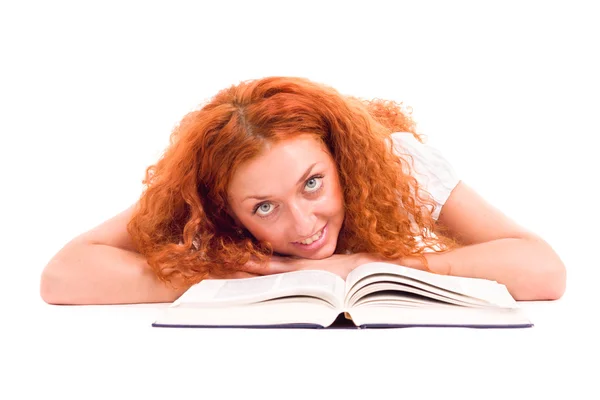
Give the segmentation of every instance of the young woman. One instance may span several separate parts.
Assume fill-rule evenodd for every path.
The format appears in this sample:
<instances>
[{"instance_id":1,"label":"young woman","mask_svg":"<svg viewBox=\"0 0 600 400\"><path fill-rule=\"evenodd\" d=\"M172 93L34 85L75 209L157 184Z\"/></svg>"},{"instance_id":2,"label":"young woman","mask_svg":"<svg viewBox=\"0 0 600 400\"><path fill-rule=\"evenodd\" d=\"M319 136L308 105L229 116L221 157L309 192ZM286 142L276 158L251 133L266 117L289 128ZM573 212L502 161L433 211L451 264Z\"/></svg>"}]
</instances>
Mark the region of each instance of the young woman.
<instances>
[{"instance_id":1,"label":"young woman","mask_svg":"<svg viewBox=\"0 0 600 400\"><path fill-rule=\"evenodd\" d=\"M41 275L41 296L51 304L105 304L173 301L193 284L207 278L236 278L303 269L326 269L345 277L353 268L367 261L382 260L437 273L490 279L503 283L517 300L549 300L561 298L566 286L566 272L562 261L549 244L496 209L456 176L451 166L439 151L422 141L408 112L395 102L378 100L368 101L338 93L335 89L303 78L271 77L242 83L220 91L211 101L185 116L172 133L171 142L158 162L147 169L141 199L124 211L66 244L50 261Z\"/></svg>"}]
</instances>

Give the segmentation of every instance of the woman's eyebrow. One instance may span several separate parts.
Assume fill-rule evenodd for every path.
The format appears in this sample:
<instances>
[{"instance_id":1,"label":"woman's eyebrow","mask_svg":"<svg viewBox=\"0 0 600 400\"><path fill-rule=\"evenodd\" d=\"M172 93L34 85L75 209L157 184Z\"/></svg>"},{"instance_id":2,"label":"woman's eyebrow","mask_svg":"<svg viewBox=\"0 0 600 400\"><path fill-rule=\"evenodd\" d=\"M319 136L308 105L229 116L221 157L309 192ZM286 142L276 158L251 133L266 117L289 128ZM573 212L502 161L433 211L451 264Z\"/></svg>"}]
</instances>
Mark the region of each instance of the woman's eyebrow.
<instances>
[{"instance_id":1,"label":"woman's eyebrow","mask_svg":"<svg viewBox=\"0 0 600 400\"><path fill-rule=\"evenodd\" d=\"M303 175L301 176L297 182L296 186L303 182L304 182L313 169L317 163L312 163L314 164L310 165ZM247 200L250 199L264 200L273 196L265 195L258 195L254 196L248 196L241 201L243 202Z\"/></svg>"}]
</instances>

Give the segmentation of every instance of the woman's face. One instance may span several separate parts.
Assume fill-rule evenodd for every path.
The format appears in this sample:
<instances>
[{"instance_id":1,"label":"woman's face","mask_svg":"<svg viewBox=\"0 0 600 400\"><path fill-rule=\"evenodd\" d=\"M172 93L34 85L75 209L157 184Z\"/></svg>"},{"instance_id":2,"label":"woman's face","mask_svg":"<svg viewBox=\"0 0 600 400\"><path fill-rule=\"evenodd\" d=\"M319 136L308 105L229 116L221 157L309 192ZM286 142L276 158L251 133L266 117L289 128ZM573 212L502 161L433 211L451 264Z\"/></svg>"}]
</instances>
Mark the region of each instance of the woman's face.
<instances>
[{"instance_id":1,"label":"woman's face","mask_svg":"<svg viewBox=\"0 0 600 400\"><path fill-rule=\"evenodd\" d=\"M232 216L258 240L267 241L272 244L275 253L313 259L322 259L331 256L335 250L339 233L344 219L343 196L335 163L325 146L312 135L304 134L270 146L258 157L244 164L236 171L228 188L228 193Z\"/></svg>"}]
</instances>

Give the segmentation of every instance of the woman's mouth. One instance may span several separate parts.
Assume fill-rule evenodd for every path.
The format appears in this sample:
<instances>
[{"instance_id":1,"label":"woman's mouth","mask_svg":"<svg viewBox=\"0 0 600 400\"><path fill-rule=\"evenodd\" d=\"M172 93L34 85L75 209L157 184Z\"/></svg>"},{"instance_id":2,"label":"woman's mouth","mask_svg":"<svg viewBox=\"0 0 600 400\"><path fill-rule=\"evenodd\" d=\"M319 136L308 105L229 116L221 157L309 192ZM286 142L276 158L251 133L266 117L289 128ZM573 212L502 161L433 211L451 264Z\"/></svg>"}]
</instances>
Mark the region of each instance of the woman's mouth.
<instances>
[{"instance_id":1,"label":"woman's mouth","mask_svg":"<svg viewBox=\"0 0 600 400\"><path fill-rule=\"evenodd\" d=\"M321 247L325 243L327 235L327 223L324 228L311 237L300 242L291 242L294 246L305 251L311 250L315 250Z\"/></svg>"}]
</instances>

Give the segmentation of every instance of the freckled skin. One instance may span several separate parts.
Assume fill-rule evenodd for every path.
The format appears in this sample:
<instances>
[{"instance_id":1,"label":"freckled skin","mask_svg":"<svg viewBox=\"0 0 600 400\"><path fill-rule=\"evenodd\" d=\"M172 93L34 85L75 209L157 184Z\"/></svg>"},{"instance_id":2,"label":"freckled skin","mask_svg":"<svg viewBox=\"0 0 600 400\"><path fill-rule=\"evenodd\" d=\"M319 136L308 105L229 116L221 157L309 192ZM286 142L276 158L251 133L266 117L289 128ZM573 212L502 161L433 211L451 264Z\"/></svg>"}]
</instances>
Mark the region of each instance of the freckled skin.
<instances>
[{"instance_id":1,"label":"freckled skin","mask_svg":"<svg viewBox=\"0 0 600 400\"><path fill-rule=\"evenodd\" d=\"M325 147L314 136L305 134L273 145L265 149L261 155L241 166L235 173L228 189L228 193L232 215L237 222L245 227L256 239L270 242L275 252L280 254L313 259L321 259L333 256L344 217L343 195L335 162ZM327 223L327 234L324 246L314 251L306 251L293 244L319 232ZM297 182L313 163L317 163L302 182ZM270 196L265 199L244 199L249 196ZM260 204L258 211L253 215L254 208Z\"/></svg>"}]
</instances>

